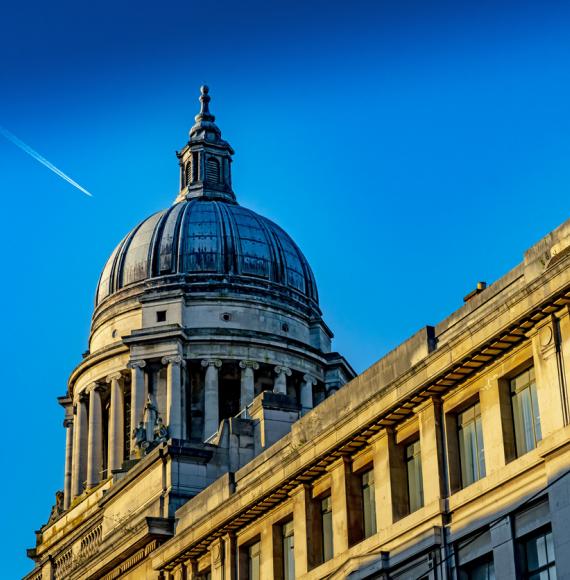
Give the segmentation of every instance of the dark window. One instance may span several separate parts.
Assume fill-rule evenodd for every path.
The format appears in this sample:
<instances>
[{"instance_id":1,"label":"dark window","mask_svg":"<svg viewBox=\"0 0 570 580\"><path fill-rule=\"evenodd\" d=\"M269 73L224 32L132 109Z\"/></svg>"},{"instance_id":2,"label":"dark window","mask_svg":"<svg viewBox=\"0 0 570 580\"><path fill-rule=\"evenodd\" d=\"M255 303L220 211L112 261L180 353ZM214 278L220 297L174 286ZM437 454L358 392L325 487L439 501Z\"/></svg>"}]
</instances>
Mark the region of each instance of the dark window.
<instances>
[{"instance_id":1,"label":"dark window","mask_svg":"<svg viewBox=\"0 0 570 580\"><path fill-rule=\"evenodd\" d=\"M283 580L295 580L294 542L294 531L293 522L291 521L282 525L282 540L283 562Z\"/></svg>"},{"instance_id":2,"label":"dark window","mask_svg":"<svg viewBox=\"0 0 570 580\"><path fill-rule=\"evenodd\" d=\"M248 580L260 580L260 542L257 542L248 547Z\"/></svg>"},{"instance_id":3,"label":"dark window","mask_svg":"<svg viewBox=\"0 0 570 580\"><path fill-rule=\"evenodd\" d=\"M542 438L539 409L538 405L534 370L533 366L524 372L515 377L510 380L510 388L513 416L517 457L523 455L536 447L537 444Z\"/></svg>"},{"instance_id":4,"label":"dark window","mask_svg":"<svg viewBox=\"0 0 570 580\"><path fill-rule=\"evenodd\" d=\"M321 520L323 556L323 562L327 561L333 557L333 542L332 519L332 504L331 497L327 496L321 500Z\"/></svg>"},{"instance_id":5,"label":"dark window","mask_svg":"<svg viewBox=\"0 0 570 580\"><path fill-rule=\"evenodd\" d=\"M373 468L362 474L361 478L362 492L363 521L364 525L364 539L374 535L377 531L375 498L374 475Z\"/></svg>"},{"instance_id":6,"label":"dark window","mask_svg":"<svg viewBox=\"0 0 570 580\"><path fill-rule=\"evenodd\" d=\"M556 575L554 549L552 535L552 531L543 531L519 542L519 564L523 579L530 580L556 580Z\"/></svg>"},{"instance_id":7,"label":"dark window","mask_svg":"<svg viewBox=\"0 0 570 580\"><path fill-rule=\"evenodd\" d=\"M191 184L192 180L192 162L189 160L186 166L186 184L187 186Z\"/></svg>"},{"instance_id":8,"label":"dark window","mask_svg":"<svg viewBox=\"0 0 570 580\"><path fill-rule=\"evenodd\" d=\"M465 487L486 476L483 438L481 419L480 404L477 403L458 415L457 419L462 485Z\"/></svg>"},{"instance_id":9,"label":"dark window","mask_svg":"<svg viewBox=\"0 0 570 580\"><path fill-rule=\"evenodd\" d=\"M420 441L418 440L413 443L408 445L405 450L408 492L408 500L409 514L423 507L424 502L423 493L423 488Z\"/></svg>"},{"instance_id":10,"label":"dark window","mask_svg":"<svg viewBox=\"0 0 570 580\"><path fill-rule=\"evenodd\" d=\"M495 580L495 576L494 565L492 555L488 555L460 567L459 580Z\"/></svg>"},{"instance_id":11,"label":"dark window","mask_svg":"<svg viewBox=\"0 0 570 580\"><path fill-rule=\"evenodd\" d=\"M156 321L159 322L165 322L166 320L166 311L157 311L156 314Z\"/></svg>"}]
</instances>

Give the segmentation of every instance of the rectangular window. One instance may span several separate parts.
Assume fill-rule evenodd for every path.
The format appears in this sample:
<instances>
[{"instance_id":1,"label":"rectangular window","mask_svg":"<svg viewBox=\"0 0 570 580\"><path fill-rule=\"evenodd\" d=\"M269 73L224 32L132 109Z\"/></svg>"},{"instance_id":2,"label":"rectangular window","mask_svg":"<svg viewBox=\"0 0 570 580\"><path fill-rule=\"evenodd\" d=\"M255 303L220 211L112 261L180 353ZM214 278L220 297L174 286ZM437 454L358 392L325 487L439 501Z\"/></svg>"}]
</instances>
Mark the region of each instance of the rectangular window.
<instances>
[{"instance_id":1,"label":"rectangular window","mask_svg":"<svg viewBox=\"0 0 570 580\"><path fill-rule=\"evenodd\" d=\"M478 559L466 565L460 567L459 580L495 580L495 576L494 565L492 555Z\"/></svg>"},{"instance_id":2,"label":"rectangular window","mask_svg":"<svg viewBox=\"0 0 570 580\"><path fill-rule=\"evenodd\" d=\"M322 541L322 548L323 562L327 561L333 557L333 542L332 519L332 504L331 497L327 496L321 500L321 519Z\"/></svg>"},{"instance_id":3,"label":"rectangular window","mask_svg":"<svg viewBox=\"0 0 570 580\"><path fill-rule=\"evenodd\" d=\"M291 521L282 525L282 539L283 561L283 580L295 580L294 542L294 531L293 522Z\"/></svg>"},{"instance_id":4,"label":"rectangular window","mask_svg":"<svg viewBox=\"0 0 570 580\"><path fill-rule=\"evenodd\" d=\"M248 580L260 580L260 542L256 542L248 547Z\"/></svg>"},{"instance_id":5,"label":"rectangular window","mask_svg":"<svg viewBox=\"0 0 570 580\"><path fill-rule=\"evenodd\" d=\"M423 495L423 488L422 471L420 449L420 441L419 440L407 446L405 451L408 491L408 500L409 514L423 507L424 502Z\"/></svg>"},{"instance_id":6,"label":"rectangular window","mask_svg":"<svg viewBox=\"0 0 570 580\"><path fill-rule=\"evenodd\" d=\"M535 448L538 442L542 439L539 410L537 398L534 368L532 367L510 380L510 389L515 435L517 458Z\"/></svg>"},{"instance_id":7,"label":"rectangular window","mask_svg":"<svg viewBox=\"0 0 570 580\"><path fill-rule=\"evenodd\" d=\"M458 415L457 419L460 459L462 487L465 487L486 476L484 449L481 418L480 404L477 403Z\"/></svg>"},{"instance_id":8,"label":"rectangular window","mask_svg":"<svg viewBox=\"0 0 570 580\"><path fill-rule=\"evenodd\" d=\"M556 580L556 573L552 532L543 532L521 541L518 546L519 552L519 561L522 577L527 580Z\"/></svg>"},{"instance_id":9,"label":"rectangular window","mask_svg":"<svg viewBox=\"0 0 570 580\"><path fill-rule=\"evenodd\" d=\"M374 476L374 472L372 468L362 474L361 479L364 533L364 539L374 535L377 531L375 497Z\"/></svg>"}]
</instances>

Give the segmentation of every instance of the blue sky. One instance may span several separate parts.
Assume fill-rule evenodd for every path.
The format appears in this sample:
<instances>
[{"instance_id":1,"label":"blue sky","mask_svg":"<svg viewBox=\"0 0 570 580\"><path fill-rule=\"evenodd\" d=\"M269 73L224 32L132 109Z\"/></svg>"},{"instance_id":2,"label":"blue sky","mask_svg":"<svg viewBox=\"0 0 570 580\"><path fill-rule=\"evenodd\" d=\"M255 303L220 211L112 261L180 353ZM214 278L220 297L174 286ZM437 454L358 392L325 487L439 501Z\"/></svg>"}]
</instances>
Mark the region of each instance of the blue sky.
<instances>
[{"instance_id":1,"label":"blue sky","mask_svg":"<svg viewBox=\"0 0 570 580\"><path fill-rule=\"evenodd\" d=\"M64 444L63 416L55 397L65 393L67 377L86 349L95 285L107 257L124 234L147 215L170 204L177 193L178 171L174 150L183 146L198 108L198 85L208 82L219 126L236 151L233 168L237 200L282 225L300 245L315 270L326 321L336 333L335 345L360 372L426 323L433 325L457 308L478 280L494 281L520 261L524 250L569 217L570 163L570 7L565 2L323 1L172 2L4 4L0 16L0 123L94 194L90 199L0 136L0 184L3 224L0 233L5 262L2 282L4 366L4 476L1 483L11 534L3 538L9 577L18 577L30 568L24 549L34 544L33 531L46 521L55 490L62 487Z\"/></svg>"}]
</instances>

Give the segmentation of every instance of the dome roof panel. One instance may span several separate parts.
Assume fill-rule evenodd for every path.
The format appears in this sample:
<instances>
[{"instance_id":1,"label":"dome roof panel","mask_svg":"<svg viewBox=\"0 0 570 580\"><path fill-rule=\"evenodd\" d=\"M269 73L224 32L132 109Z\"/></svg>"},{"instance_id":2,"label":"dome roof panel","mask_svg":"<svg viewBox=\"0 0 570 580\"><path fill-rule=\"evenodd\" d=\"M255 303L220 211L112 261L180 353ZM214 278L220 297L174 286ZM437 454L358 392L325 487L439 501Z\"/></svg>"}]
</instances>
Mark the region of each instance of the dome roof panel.
<instances>
[{"instance_id":1,"label":"dome roof panel","mask_svg":"<svg viewBox=\"0 0 570 580\"><path fill-rule=\"evenodd\" d=\"M240 295L271 291L272 297L281 296L288 302L303 306L304 311L318 312L318 299L313 275L307 261L297 246L284 230L269 220L244 207L223 201L200 199L191 199L178 202L168 210L154 214L134 229L116 249L103 270L96 296L98 304L128 285L144 282L148 284L165 276L187 275L186 283L190 292L193 284L198 284L202 293L209 283L218 289L220 283L227 284Z\"/></svg>"}]
</instances>

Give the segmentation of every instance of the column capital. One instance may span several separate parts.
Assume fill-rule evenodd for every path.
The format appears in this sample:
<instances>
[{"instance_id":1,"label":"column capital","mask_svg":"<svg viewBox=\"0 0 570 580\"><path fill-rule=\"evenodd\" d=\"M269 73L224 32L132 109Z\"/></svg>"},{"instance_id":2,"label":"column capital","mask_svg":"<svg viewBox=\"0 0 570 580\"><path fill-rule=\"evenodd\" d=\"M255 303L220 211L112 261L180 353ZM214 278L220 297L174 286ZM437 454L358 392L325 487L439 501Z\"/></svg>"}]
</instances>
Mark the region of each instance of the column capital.
<instances>
[{"instance_id":1,"label":"column capital","mask_svg":"<svg viewBox=\"0 0 570 580\"><path fill-rule=\"evenodd\" d=\"M308 374L304 374L303 376L303 380L307 383L312 385L316 385L317 383L317 379L312 375Z\"/></svg>"},{"instance_id":2,"label":"column capital","mask_svg":"<svg viewBox=\"0 0 570 580\"><path fill-rule=\"evenodd\" d=\"M143 368L147 365L145 360L132 360L127 363L127 368L133 369L138 368Z\"/></svg>"},{"instance_id":3,"label":"column capital","mask_svg":"<svg viewBox=\"0 0 570 580\"><path fill-rule=\"evenodd\" d=\"M219 359L205 359L201 361L201 366L206 367L213 366L219 369L222 365L222 361Z\"/></svg>"},{"instance_id":4,"label":"column capital","mask_svg":"<svg viewBox=\"0 0 570 580\"><path fill-rule=\"evenodd\" d=\"M84 404L88 402L89 398L89 396L87 390L84 390L77 394L74 399L74 408L78 403L82 403Z\"/></svg>"},{"instance_id":5,"label":"column capital","mask_svg":"<svg viewBox=\"0 0 570 580\"><path fill-rule=\"evenodd\" d=\"M65 418L63 422L63 427L67 429L74 426L73 425L74 423L73 418Z\"/></svg>"},{"instance_id":6,"label":"column capital","mask_svg":"<svg viewBox=\"0 0 570 580\"><path fill-rule=\"evenodd\" d=\"M274 370L277 375L283 374L287 376L291 376L292 372L290 368L283 366L278 366L280 365L276 366L275 366Z\"/></svg>"},{"instance_id":7,"label":"column capital","mask_svg":"<svg viewBox=\"0 0 570 580\"><path fill-rule=\"evenodd\" d=\"M109 375L105 378L105 380L107 383L111 383L113 381L118 381L123 379L123 376L121 372L117 372Z\"/></svg>"},{"instance_id":8,"label":"column capital","mask_svg":"<svg viewBox=\"0 0 570 580\"><path fill-rule=\"evenodd\" d=\"M164 365L168 365L170 364L175 365L179 365L183 367L184 367L186 363L185 362L181 355L167 355L169 356L164 356L161 360L162 364Z\"/></svg>"},{"instance_id":9,"label":"column capital","mask_svg":"<svg viewBox=\"0 0 570 580\"><path fill-rule=\"evenodd\" d=\"M90 394L93 392L102 392L106 390L106 386L103 382L99 381L96 381L87 387L86 392Z\"/></svg>"},{"instance_id":10,"label":"column capital","mask_svg":"<svg viewBox=\"0 0 570 580\"><path fill-rule=\"evenodd\" d=\"M256 361L248 360L243 360L239 362L239 364L240 368L244 369L249 368L256 370L260 368L258 363Z\"/></svg>"}]
</instances>

